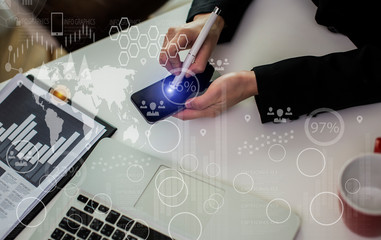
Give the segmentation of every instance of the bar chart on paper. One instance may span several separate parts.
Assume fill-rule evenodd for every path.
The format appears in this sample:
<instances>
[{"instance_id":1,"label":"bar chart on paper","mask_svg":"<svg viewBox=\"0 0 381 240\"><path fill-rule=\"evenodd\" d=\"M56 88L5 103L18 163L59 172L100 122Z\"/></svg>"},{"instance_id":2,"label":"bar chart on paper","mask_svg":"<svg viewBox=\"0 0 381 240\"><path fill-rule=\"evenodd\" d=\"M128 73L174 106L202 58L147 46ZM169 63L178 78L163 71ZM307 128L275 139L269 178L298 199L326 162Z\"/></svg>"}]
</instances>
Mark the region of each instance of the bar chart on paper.
<instances>
[{"instance_id":1,"label":"bar chart on paper","mask_svg":"<svg viewBox=\"0 0 381 240\"><path fill-rule=\"evenodd\" d=\"M0 117L0 159L7 167L11 168L30 183L37 187L41 184L44 180L59 164L71 151L90 129L87 125L41 97L34 95L27 87L20 86L15 88L11 94L0 105L0 113L7 113L5 117Z\"/></svg>"}]
</instances>

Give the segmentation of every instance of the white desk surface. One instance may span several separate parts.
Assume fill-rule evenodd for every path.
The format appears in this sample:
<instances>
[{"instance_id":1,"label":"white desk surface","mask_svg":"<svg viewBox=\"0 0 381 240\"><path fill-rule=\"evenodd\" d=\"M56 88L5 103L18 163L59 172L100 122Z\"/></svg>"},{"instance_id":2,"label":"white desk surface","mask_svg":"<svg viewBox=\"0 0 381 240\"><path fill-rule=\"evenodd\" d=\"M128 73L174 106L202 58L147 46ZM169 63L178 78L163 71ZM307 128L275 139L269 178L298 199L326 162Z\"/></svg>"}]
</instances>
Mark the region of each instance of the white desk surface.
<instances>
[{"instance_id":1,"label":"white desk surface","mask_svg":"<svg viewBox=\"0 0 381 240\"><path fill-rule=\"evenodd\" d=\"M199 162L197 172L206 175L217 175L216 178L232 183L235 177L237 187L252 188L251 193L270 199L283 198L302 219L301 227L296 239L363 239L349 231L341 220L337 200L334 195L325 192L337 193L339 171L346 160L360 153L372 151L374 139L381 134L381 127L379 123L381 104L375 104L339 111L345 126L342 137L337 143L327 146L320 146L309 140L304 129L306 117L286 124L261 124L254 98L242 102L217 118L196 120L184 122L175 118L153 125L149 142L145 133L152 126L145 122L129 100L130 94L166 76L166 70L159 65L157 60L148 56L146 50L141 50L137 58L131 58L126 68L121 66L118 60L121 49L118 43L108 38L73 53L72 57L78 72L84 55L93 77L105 79L93 82L92 95L80 94L86 90L77 88L77 93L73 82L66 83L73 93L73 101L95 112L102 118L119 128L113 138L166 160L176 166L185 154L194 154ZM331 33L324 27L317 24L314 19L316 8L310 0L256 0L249 8L232 42L218 46L213 55L214 59L228 59L229 64L222 73L250 69L254 66L296 56L309 55L321 55L332 52L354 49L354 45L344 36ZM141 33L147 33L150 26L157 26L161 34L165 34L168 27L183 24L190 5L186 5L173 11L137 25ZM136 70L133 80L129 80L125 93L126 101L119 105L101 106L97 109L94 104L99 104L103 96L113 98L120 93L121 83L127 81L124 76L126 69ZM310 147L323 152L326 164L321 173L314 177L305 177L302 173L313 175L322 169L322 160L308 163L299 171L296 163L299 153L317 154ZM43 68L53 68L56 64L68 62L68 56L47 64ZM327 114L317 117L319 121L331 121L333 115ZM32 230L26 228L17 239L26 239ZM51 85L51 81L32 71L40 79ZM277 158L284 153L284 158L278 162L272 161L270 157ZM120 70L107 71L105 66L115 67ZM201 129L207 130L205 135L200 134ZM147 59L145 64L140 63L143 57ZM357 116L362 116L361 124L357 120ZM280 144L285 147L283 153L280 146L275 144ZM246 115L250 115L250 121L245 120ZM157 150L168 153L159 153Z\"/></svg>"}]
</instances>

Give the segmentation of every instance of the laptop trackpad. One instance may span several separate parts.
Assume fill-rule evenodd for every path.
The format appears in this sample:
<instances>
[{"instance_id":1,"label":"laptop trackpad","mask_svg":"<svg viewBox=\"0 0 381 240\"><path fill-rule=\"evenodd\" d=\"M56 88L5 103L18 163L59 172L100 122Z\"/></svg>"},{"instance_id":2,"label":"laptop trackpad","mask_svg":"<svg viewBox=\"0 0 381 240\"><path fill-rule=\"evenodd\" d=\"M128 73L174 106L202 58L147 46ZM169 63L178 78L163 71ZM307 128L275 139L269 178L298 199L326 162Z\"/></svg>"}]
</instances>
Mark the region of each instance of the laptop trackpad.
<instances>
[{"instance_id":1,"label":"laptop trackpad","mask_svg":"<svg viewBox=\"0 0 381 240\"><path fill-rule=\"evenodd\" d=\"M168 227L170 234L180 233L193 239L197 239L210 219L212 214L216 212L222 207L225 191L209 183L200 180L185 173L163 166L161 166L157 171L136 203L134 207L154 217L155 221L162 223Z\"/></svg>"}]
</instances>

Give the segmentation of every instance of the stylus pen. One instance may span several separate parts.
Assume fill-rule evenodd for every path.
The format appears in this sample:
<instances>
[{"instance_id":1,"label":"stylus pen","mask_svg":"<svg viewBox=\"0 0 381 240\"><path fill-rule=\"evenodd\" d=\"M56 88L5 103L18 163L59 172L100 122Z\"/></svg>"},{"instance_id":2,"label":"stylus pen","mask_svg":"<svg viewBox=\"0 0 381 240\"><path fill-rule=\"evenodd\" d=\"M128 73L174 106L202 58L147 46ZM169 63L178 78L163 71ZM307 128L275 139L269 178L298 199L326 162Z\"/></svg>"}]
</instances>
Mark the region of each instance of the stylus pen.
<instances>
[{"instance_id":1,"label":"stylus pen","mask_svg":"<svg viewBox=\"0 0 381 240\"><path fill-rule=\"evenodd\" d=\"M177 87L182 81L191 64L192 64L194 60L205 40L211 28L221 11L217 6L216 6L209 17L207 21L203 27L195 42L190 50L187 55L183 63L181 73L174 78L171 85L173 87Z\"/></svg>"}]
</instances>

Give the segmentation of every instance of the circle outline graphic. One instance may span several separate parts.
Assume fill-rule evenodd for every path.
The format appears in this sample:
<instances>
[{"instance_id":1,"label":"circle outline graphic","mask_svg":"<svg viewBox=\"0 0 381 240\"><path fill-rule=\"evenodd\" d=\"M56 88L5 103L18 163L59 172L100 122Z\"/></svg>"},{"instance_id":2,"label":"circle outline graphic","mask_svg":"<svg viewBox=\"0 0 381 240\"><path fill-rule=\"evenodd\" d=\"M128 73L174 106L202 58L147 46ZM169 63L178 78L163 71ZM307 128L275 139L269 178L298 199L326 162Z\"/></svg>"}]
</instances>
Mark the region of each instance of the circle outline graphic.
<instances>
[{"instance_id":1,"label":"circle outline graphic","mask_svg":"<svg viewBox=\"0 0 381 240\"><path fill-rule=\"evenodd\" d=\"M163 122L168 122L174 126L175 126L178 132L179 138L178 136L178 140L176 146L169 150L165 151L158 150L158 149L153 146L150 140L151 132L152 127L156 126L156 124L151 125L148 131L149 133L147 137L148 142L150 147L154 150L160 153L164 154L169 153L175 150L179 145L182 137L181 132L178 126L174 123L173 122L166 119L160 121Z\"/></svg>"},{"instance_id":2,"label":"circle outline graphic","mask_svg":"<svg viewBox=\"0 0 381 240\"><path fill-rule=\"evenodd\" d=\"M17 220L18 220L20 224L21 224L25 227L33 228L37 227L44 222L47 216L47 210L45 204L39 199L35 197L27 197L23 199L17 204L15 211ZM27 199L32 199L36 200L42 204L43 206L44 216L41 222L35 225L30 225L30 223L26 225L20 219L19 215L18 210L22 202L26 200Z\"/></svg>"},{"instance_id":3,"label":"circle outline graphic","mask_svg":"<svg viewBox=\"0 0 381 240\"><path fill-rule=\"evenodd\" d=\"M312 217L315 222L323 226L330 226L336 224L342 218L344 211L344 205L340 197L336 194L332 192L324 191L326 192L321 192L314 196L310 203L309 209L311 217ZM316 219L312 213L312 205L314 201L318 196L322 195L323 194L329 194L335 196L339 201L341 205L341 213L339 218L335 221L331 223L322 223Z\"/></svg>"},{"instance_id":4,"label":"circle outline graphic","mask_svg":"<svg viewBox=\"0 0 381 240\"><path fill-rule=\"evenodd\" d=\"M251 175L247 173L243 172L241 173L239 173L234 177L233 182L233 187L238 193L242 194L246 194L252 191L254 187L254 181ZM249 176L250 179L252 184L251 185L250 189L245 191L241 191L236 188L236 182L235 184L236 178L240 175L244 175Z\"/></svg>"},{"instance_id":5,"label":"circle outline graphic","mask_svg":"<svg viewBox=\"0 0 381 240\"><path fill-rule=\"evenodd\" d=\"M282 144L276 143L272 145L271 145L268 150L268 156L272 161L277 163L282 161L285 158L287 153L285 148ZM280 146L283 150L284 152L283 157L278 160L273 159L270 155L271 155L270 153L271 149L275 146Z\"/></svg>"},{"instance_id":6,"label":"circle outline graphic","mask_svg":"<svg viewBox=\"0 0 381 240\"><path fill-rule=\"evenodd\" d=\"M338 142L342 137L344 133L344 127L345 129L344 121L340 114L333 110L334 109L326 108L319 108L310 113L310 116L306 118L305 124L304 126L306 135L310 141L317 145L322 146L327 146L332 145ZM311 134L309 130L309 124L311 119L318 113L330 113L334 115L339 121L341 128L340 126L340 131L338 135L333 139L332 140L323 142L315 139Z\"/></svg>"},{"instance_id":7,"label":"circle outline graphic","mask_svg":"<svg viewBox=\"0 0 381 240\"><path fill-rule=\"evenodd\" d=\"M325 170L326 164L326 159L324 155L319 149L315 148L306 148L302 150L298 155L296 161L297 168L301 174L307 177L315 177L319 175ZM300 169L299 162L299 158L301 154L305 151L307 151L308 150L315 150L323 156L323 166L320 172L317 173L313 175L309 175L305 173Z\"/></svg>"},{"instance_id":8,"label":"circle outline graphic","mask_svg":"<svg viewBox=\"0 0 381 240\"><path fill-rule=\"evenodd\" d=\"M197 238L196 239L196 240L200 239L201 236L203 231L203 227L201 222L199 218L200 217L198 217L194 214L190 212L180 212L176 214L175 214L171 219L168 224L168 233L171 239L174 239L171 233L170 227L174 219L178 216L182 214L187 214L192 216L198 221L200 228L200 232Z\"/></svg>"},{"instance_id":9,"label":"circle outline graphic","mask_svg":"<svg viewBox=\"0 0 381 240\"><path fill-rule=\"evenodd\" d=\"M268 219L272 222L276 224L281 224L287 222L291 215L291 211L292 212L290 204L285 199L281 198L275 198L273 199L267 204L266 209L266 215ZM268 209L272 202L274 202L275 201L281 201L286 203L289 209L289 213L286 219L282 221L276 221L271 218L268 213Z\"/></svg>"}]
</instances>

